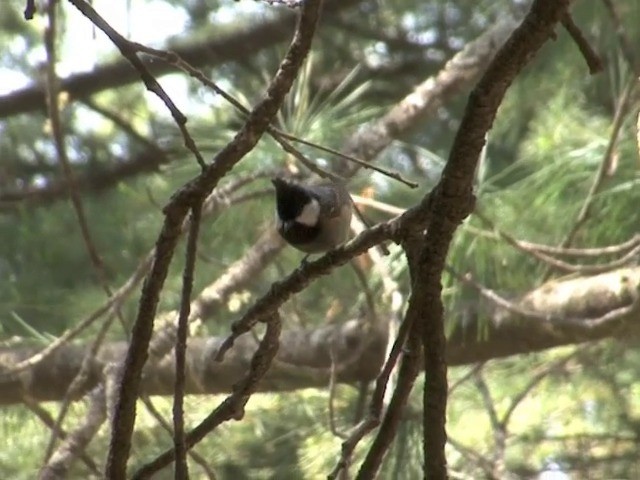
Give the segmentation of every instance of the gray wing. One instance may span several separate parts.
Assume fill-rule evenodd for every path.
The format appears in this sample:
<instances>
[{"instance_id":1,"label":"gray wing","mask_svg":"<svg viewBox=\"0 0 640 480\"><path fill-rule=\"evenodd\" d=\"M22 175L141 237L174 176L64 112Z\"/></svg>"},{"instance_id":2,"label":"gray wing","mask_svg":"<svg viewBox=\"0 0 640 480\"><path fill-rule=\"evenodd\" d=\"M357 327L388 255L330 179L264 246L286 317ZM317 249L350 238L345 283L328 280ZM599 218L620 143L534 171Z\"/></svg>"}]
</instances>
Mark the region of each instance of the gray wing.
<instances>
[{"instance_id":1,"label":"gray wing","mask_svg":"<svg viewBox=\"0 0 640 480\"><path fill-rule=\"evenodd\" d=\"M316 185L314 189L321 207L323 213L329 217L344 216L347 208L350 213L352 206L350 196L345 186L340 183L325 184Z\"/></svg>"},{"instance_id":2,"label":"gray wing","mask_svg":"<svg viewBox=\"0 0 640 480\"><path fill-rule=\"evenodd\" d=\"M322 226L320 236L318 243L323 245L324 249L334 248L348 239L352 213L352 207L351 198L346 188L341 184L332 184L327 186L323 186L319 189L318 194L319 202L324 213L321 217Z\"/></svg>"}]
</instances>

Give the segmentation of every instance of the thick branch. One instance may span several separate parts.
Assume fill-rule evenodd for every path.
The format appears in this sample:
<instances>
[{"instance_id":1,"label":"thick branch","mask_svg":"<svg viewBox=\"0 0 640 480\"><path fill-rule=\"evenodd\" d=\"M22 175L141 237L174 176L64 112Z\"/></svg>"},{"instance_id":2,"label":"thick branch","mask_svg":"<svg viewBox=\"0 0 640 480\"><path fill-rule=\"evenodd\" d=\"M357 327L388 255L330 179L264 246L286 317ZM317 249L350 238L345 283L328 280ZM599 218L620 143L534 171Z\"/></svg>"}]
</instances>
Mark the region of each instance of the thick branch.
<instances>
[{"instance_id":1,"label":"thick branch","mask_svg":"<svg viewBox=\"0 0 640 480\"><path fill-rule=\"evenodd\" d=\"M168 46L195 67L214 66L240 59L246 59L265 49L284 41L289 37L294 21L294 14L285 10L282 15L270 21L262 23L252 23L249 28L235 30L232 34L221 37L217 34L202 40ZM77 74L61 81L60 90L67 92L72 99L87 97L102 91L125 86L139 81L139 75L126 60L121 59L102 66L90 72ZM35 110L45 111L45 95L40 85L34 85L0 96L0 119ZM329 15L356 4L356 0L327 0L324 12ZM145 65L152 75L159 76L170 73L175 69L172 65L144 60Z\"/></svg>"},{"instance_id":2,"label":"thick branch","mask_svg":"<svg viewBox=\"0 0 640 480\"><path fill-rule=\"evenodd\" d=\"M640 283L640 266L589 277L550 282L514 301L515 308L477 305L448 319L457 325L447 342L447 363L451 366L469 364L566 345L612 338L625 339L640 333L640 312L636 305ZM337 366L337 382L352 384L375 379L384 359L387 340L385 331L368 329L367 324L353 320L340 325L325 326L312 330L289 330L282 333L279 352L271 368L259 385L259 391L288 391L312 387L326 388L329 382L332 350ZM213 360L225 337L193 338L189 342L185 391L189 394L213 394L230 392L234 383L244 375L249 361L257 346L253 336L242 336L237 341L221 363ZM22 403L25 394L37 400L61 400L81 365L85 354L85 347L69 345L58 350L45 362L36 365L33 369L0 381L0 405ZM145 394L169 396L173 394L174 374L174 359L169 355L159 361L149 362L145 367L141 389ZM127 348L126 342L114 342L103 347L91 368L90 379L84 392L78 392L78 399L97 384L105 364L122 358ZM0 364L11 366L32 355L38 348L1 348ZM517 309L528 314L516 313Z\"/></svg>"},{"instance_id":3,"label":"thick branch","mask_svg":"<svg viewBox=\"0 0 640 480\"><path fill-rule=\"evenodd\" d=\"M406 318L422 324L425 375L423 417L423 435L424 477L432 479L447 479L446 460L444 450L446 442L445 420L447 397L447 378L446 347L443 319L444 309L441 297L441 277L450 243L457 226L473 211L474 198L472 190L476 167L486 138L507 89L522 69L532 57L553 34L554 25L563 17L569 4L568 0L554 2L534 1L530 11L522 23L499 50L470 96L440 181L430 196L432 218L426 233L412 281L412 291Z\"/></svg>"},{"instance_id":4,"label":"thick branch","mask_svg":"<svg viewBox=\"0 0 640 480\"><path fill-rule=\"evenodd\" d=\"M502 19L455 55L436 76L429 77L379 119L365 128L357 131L345 141L343 152L367 160L373 159L393 141L421 125L425 118L435 113L441 106L467 89L479 79L488 64L518 24L517 20L505 14Z\"/></svg>"}]
</instances>

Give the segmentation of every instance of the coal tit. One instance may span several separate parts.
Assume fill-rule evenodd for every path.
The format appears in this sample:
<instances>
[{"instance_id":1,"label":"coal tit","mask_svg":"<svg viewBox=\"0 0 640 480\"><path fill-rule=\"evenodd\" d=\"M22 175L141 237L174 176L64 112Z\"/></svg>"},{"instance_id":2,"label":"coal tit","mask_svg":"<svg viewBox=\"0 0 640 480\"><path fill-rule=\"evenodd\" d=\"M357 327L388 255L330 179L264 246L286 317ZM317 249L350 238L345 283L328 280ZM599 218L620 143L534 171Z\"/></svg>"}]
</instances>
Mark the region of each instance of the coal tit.
<instances>
[{"instance_id":1,"label":"coal tit","mask_svg":"<svg viewBox=\"0 0 640 480\"><path fill-rule=\"evenodd\" d=\"M303 185L287 179L275 178L271 180L276 190L276 213L277 229L280 235L292 246L308 254L331 250L346 240L349 232L352 210L352 202L348 192L344 185L334 182L330 182L313 185Z\"/></svg>"}]
</instances>

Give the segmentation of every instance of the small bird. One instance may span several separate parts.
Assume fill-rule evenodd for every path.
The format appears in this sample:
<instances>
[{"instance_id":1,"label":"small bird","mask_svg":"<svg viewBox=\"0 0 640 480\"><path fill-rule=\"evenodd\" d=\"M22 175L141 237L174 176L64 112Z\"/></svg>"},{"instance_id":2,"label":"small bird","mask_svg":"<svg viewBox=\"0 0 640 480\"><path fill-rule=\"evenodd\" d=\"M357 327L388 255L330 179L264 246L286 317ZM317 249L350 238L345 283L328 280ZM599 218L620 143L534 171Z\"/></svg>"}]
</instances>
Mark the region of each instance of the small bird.
<instances>
[{"instance_id":1,"label":"small bird","mask_svg":"<svg viewBox=\"0 0 640 480\"><path fill-rule=\"evenodd\" d=\"M284 240L297 249L309 254L327 251L336 247L346 240L349 232L352 210L352 201L348 192L344 185L335 182L331 182L314 185L303 185L287 179L275 178L271 180L276 190L276 210L277 230Z\"/></svg>"}]
</instances>

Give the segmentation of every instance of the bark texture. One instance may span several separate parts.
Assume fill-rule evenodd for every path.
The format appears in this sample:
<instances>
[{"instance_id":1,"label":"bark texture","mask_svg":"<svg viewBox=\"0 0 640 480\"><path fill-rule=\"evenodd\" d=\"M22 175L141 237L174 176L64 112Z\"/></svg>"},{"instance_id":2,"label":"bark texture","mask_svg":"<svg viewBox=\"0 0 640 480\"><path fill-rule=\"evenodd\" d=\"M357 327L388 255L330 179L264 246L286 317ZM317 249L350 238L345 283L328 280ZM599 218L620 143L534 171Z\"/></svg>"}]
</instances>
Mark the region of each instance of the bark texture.
<instances>
[{"instance_id":1,"label":"bark texture","mask_svg":"<svg viewBox=\"0 0 640 480\"><path fill-rule=\"evenodd\" d=\"M507 306L479 302L446 321L456 323L447 341L447 364L455 366L539 351L558 346L612 338L622 341L633 341L640 332L640 312L637 300L640 283L640 266L588 277L551 281L528 293ZM338 365L337 380L342 383L354 383L375 379L384 359L387 338L386 329L372 328L368 321L350 320L342 324L326 326L311 330L283 330L280 342L280 349L271 368L259 385L259 391L288 391L305 388L327 386L329 382L332 348ZM194 338L190 340L187 352L187 371L186 394L228 393L245 372L258 344L251 335L244 335L237 340L222 362L217 362L214 358L225 337ZM81 365L85 354L85 346L72 345L61 348L46 361L29 370L9 378L0 378L0 405L22 403L25 396L38 400L61 400ZM158 361L148 362L144 369L141 388L144 393L152 395L173 395L174 361L171 353ZM125 342L113 342L104 346L92 365L90 379L85 394L97 385L106 364L124 357L127 347ZM36 353L38 348L16 347L0 349L0 364L9 367Z\"/></svg>"}]
</instances>

